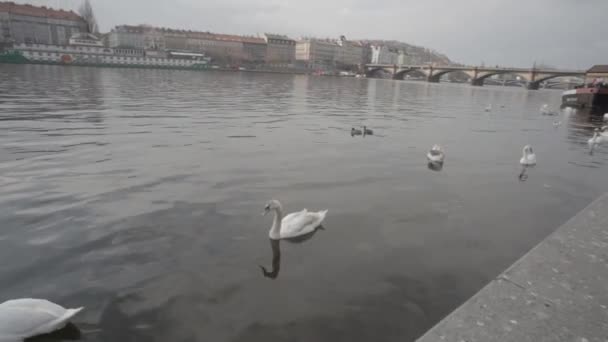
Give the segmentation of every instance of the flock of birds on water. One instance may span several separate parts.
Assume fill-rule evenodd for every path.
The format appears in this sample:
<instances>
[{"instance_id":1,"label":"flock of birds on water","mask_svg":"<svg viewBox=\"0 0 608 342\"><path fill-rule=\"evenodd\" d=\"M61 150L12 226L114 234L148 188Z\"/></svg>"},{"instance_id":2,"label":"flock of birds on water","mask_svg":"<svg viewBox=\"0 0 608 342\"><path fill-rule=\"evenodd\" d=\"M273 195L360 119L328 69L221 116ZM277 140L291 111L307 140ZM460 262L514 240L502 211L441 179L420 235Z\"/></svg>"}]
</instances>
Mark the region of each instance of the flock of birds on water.
<instances>
[{"instance_id":1,"label":"flock of birds on water","mask_svg":"<svg viewBox=\"0 0 608 342\"><path fill-rule=\"evenodd\" d=\"M19 342L31 337L49 334L65 328L69 325L69 321L84 308L83 307L68 309L47 300L41 299L24 298L22 299L8 300L0 304L0 342ZM309 235L319 229L329 210L312 212L305 209L284 216L282 204L277 200L270 200L264 208L264 215L274 211L274 218L269 233L274 255L279 257L273 258L273 271L269 272L260 265L265 276L273 278L278 274L278 263L280 263L280 252L278 252L278 242L283 239L288 240ZM435 144L427 153L428 167L433 170L441 170L445 157L445 153L440 145ZM523 149L523 154L519 164L523 167L519 180L526 180L525 170L536 165L537 161L535 153L530 145L525 145ZM588 141L589 149L591 154L600 145L608 141L608 126L594 129L594 134ZM362 129L351 128L351 136L365 136L374 134L373 130L363 125ZM540 112L544 115L557 115L557 111L552 112L546 104L541 107ZM492 110L492 105L488 105L485 109L487 113ZM552 124L556 127L561 125L561 121L556 121ZM603 117L604 122L608 121L608 112Z\"/></svg>"}]
</instances>

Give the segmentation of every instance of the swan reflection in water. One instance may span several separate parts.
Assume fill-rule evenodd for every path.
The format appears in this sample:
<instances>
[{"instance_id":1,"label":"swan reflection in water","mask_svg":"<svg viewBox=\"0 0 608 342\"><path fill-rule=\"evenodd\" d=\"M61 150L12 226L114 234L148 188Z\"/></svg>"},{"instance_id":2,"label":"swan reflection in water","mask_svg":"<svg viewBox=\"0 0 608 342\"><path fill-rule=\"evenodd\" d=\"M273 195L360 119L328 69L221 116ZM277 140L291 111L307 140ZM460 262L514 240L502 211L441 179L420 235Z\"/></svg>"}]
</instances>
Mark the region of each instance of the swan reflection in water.
<instances>
[{"instance_id":1,"label":"swan reflection in water","mask_svg":"<svg viewBox=\"0 0 608 342\"><path fill-rule=\"evenodd\" d=\"M428 162L427 166L430 170L438 172L442 170L443 168L443 162Z\"/></svg>"},{"instance_id":2,"label":"swan reflection in water","mask_svg":"<svg viewBox=\"0 0 608 342\"><path fill-rule=\"evenodd\" d=\"M528 169L530 169L534 167L532 166L522 166L521 172L519 173L518 178L522 182L527 180L529 176L528 175Z\"/></svg>"},{"instance_id":3,"label":"swan reflection in water","mask_svg":"<svg viewBox=\"0 0 608 342\"><path fill-rule=\"evenodd\" d=\"M260 265L259 266L264 277L272 279L276 279L279 275L281 263L281 253L280 246L281 240L269 239L271 247L272 253L272 268L269 272L264 266ZM311 239L315 235L317 231L326 229L321 225L311 232L310 233L293 238L282 240L289 243L297 244L302 243Z\"/></svg>"}]
</instances>

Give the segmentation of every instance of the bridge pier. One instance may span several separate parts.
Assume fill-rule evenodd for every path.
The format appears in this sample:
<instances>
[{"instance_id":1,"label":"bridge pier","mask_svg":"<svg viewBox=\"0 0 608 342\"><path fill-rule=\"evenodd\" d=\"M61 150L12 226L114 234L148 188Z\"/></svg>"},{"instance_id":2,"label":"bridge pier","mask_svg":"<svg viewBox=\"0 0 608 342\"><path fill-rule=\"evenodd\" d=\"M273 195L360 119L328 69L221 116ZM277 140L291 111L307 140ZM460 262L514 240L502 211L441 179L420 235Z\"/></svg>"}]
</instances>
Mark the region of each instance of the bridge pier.
<instances>
[{"instance_id":1,"label":"bridge pier","mask_svg":"<svg viewBox=\"0 0 608 342\"><path fill-rule=\"evenodd\" d=\"M529 82L527 86L527 89L530 90L538 90L540 87L540 83L538 82Z\"/></svg>"},{"instance_id":2,"label":"bridge pier","mask_svg":"<svg viewBox=\"0 0 608 342\"><path fill-rule=\"evenodd\" d=\"M440 81L440 79L436 77L432 76L428 76L426 80L427 82L432 83L439 83Z\"/></svg>"},{"instance_id":3,"label":"bridge pier","mask_svg":"<svg viewBox=\"0 0 608 342\"><path fill-rule=\"evenodd\" d=\"M484 82L483 79L471 79L471 83L469 83L473 86L483 86Z\"/></svg>"}]
</instances>

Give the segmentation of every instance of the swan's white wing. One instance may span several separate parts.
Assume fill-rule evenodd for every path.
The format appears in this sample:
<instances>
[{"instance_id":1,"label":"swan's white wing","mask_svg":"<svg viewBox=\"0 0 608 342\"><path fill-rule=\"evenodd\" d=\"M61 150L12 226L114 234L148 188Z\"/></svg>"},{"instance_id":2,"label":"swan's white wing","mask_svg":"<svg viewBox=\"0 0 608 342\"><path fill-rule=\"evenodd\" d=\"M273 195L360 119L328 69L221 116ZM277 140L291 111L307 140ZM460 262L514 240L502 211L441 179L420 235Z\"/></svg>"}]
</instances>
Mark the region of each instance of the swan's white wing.
<instances>
[{"instance_id":1,"label":"swan's white wing","mask_svg":"<svg viewBox=\"0 0 608 342\"><path fill-rule=\"evenodd\" d=\"M73 309L66 309L49 301L36 299L19 299L5 302L0 305L0 341L6 341L21 340L25 338L47 333L63 328L73 316L77 314L83 308Z\"/></svg>"},{"instance_id":2,"label":"swan's white wing","mask_svg":"<svg viewBox=\"0 0 608 342\"><path fill-rule=\"evenodd\" d=\"M437 154L433 154L431 150L428 154L427 152L427 159L432 162L442 162L443 160L443 154L441 153Z\"/></svg>"},{"instance_id":3,"label":"swan's white wing","mask_svg":"<svg viewBox=\"0 0 608 342\"><path fill-rule=\"evenodd\" d=\"M296 218L307 213L307 209L303 209L302 211L298 212L291 213L285 216L282 220L282 225L286 222L288 222L295 219Z\"/></svg>"},{"instance_id":4,"label":"swan's white wing","mask_svg":"<svg viewBox=\"0 0 608 342\"><path fill-rule=\"evenodd\" d=\"M529 155L522 157L520 161L520 164L524 165L529 166L535 165L537 162L535 154L529 154Z\"/></svg>"},{"instance_id":5,"label":"swan's white wing","mask_svg":"<svg viewBox=\"0 0 608 342\"><path fill-rule=\"evenodd\" d=\"M520 164L526 166L531 165L532 163L529 158L525 157L522 157L520 160Z\"/></svg>"},{"instance_id":6,"label":"swan's white wing","mask_svg":"<svg viewBox=\"0 0 608 342\"><path fill-rule=\"evenodd\" d=\"M314 218L306 209L299 212L290 214L285 216L281 224L281 238L285 238L294 237L308 233L311 231L308 226L314 223Z\"/></svg>"},{"instance_id":7,"label":"swan's white wing","mask_svg":"<svg viewBox=\"0 0 608 342\"><path fill-rule=\"evenodd\" d=\"M327 211L314 213L308 212L306 209L300 212L287 215L282 221L281 234L281 238L291 238L310 233L321 223L325 216L326 212Z\"/></svg>"},{"instance_id":8,"label":"swan's white wing","mask_svg":"<svg viewBox=\"0 0 608 342\"><path fill-rule=\"evenodd\" d=\"M48 312L40 311L33 311L25 308L17 307L0 308L0 341L22 340L28 337L42 334L38 332L40 327L44 326L57 318Z\"/></svg>"}]
</instances>

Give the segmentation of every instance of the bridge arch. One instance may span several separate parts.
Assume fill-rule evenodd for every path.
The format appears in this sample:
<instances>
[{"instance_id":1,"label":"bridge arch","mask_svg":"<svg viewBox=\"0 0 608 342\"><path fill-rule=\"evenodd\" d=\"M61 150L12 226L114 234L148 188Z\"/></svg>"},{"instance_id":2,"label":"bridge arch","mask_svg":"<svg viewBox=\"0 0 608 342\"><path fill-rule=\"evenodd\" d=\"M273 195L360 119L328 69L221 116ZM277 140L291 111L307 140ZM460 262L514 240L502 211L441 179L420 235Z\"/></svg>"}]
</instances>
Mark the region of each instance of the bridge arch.
<instances>
[{"instance_id":1,"label":"bridge arch","mask_svg":"<svg viewBox=\"0 0 608 342\"><path fill-rule=\"evenodd\" d=\"M394 76L393 78L398 80L402 80L404 79L406 74L415 73L419 74L425 77L428 77L427 73L426 73L422 70L415 68L409 68L407 69L399 70Z\"/></svg>"},{"instance_id":2,"label":"bridge arch","mask_svg":"<svg viewBox=\"0 0 608 342\"><path fill-rule=\"evenodd\" d=\"M451 70L441 70L436 72L431 76L429 77L429 81L434 82L439 82L442 77L446 75L451 74L457 73L466 75L471 81L474 77L473 73L465 70L457 69L453 69Z\"/></svg>"},{"instance_id":3,"label":"bridge arch","mask_svg":"<svg viewBox=\"0 0 608 342\"><path fill-rule=\"evenodd\" d=\"M552 74L554 75L549 75L541 77L537 79L533 82L530 82L528 86L529 89L539 89L541 83L551 79L562 77L571 77L575 76L580 77L580 75L572 74L571 75L567 74ZM581 83L584 83L584 79L581 78Z\"/></svg>"},{"instance_id":4,"label":"bridge arch","mask_svg":"<svg viewBox=\"0 0 608 342\"><path fill-rule=\"evenodd\" d=\"M485 80L490 77L495 75L499 75L510 74L515 75L521 77L524 81L529 82L529 76L527 75L516 72L505 70L507 71L502 71L491 72L487 72L477 76L477 78L472 78L471 83L472 85L481 86L483 85Z\"/></svg>"},{"instance_id":5,"label":"bridge arch","mask_svg":"<svg viewBox=\"0 0 608 342\"><path fill-rule=\"evenodd\" d=\"M371 68L366 71L366 77L371 78L376 75L379 73L377 72L392 73L383 67L374 67L376 68Z\"/></svg>"},{"instance_id":6,"label":"bridge arch","mask_svg":"<svg viewBox=\"0 0 608 342\"><path fill-rule=\"evenodd\" d=\"M489 72L477 77L477 80L482 80L482 81L492 76L499 75L510 74L518 76L525 80L525 81L529 81L529 77L527 75L515 72L509 71L499 71L497 72Z\"/></svg>"}]
</instances>

